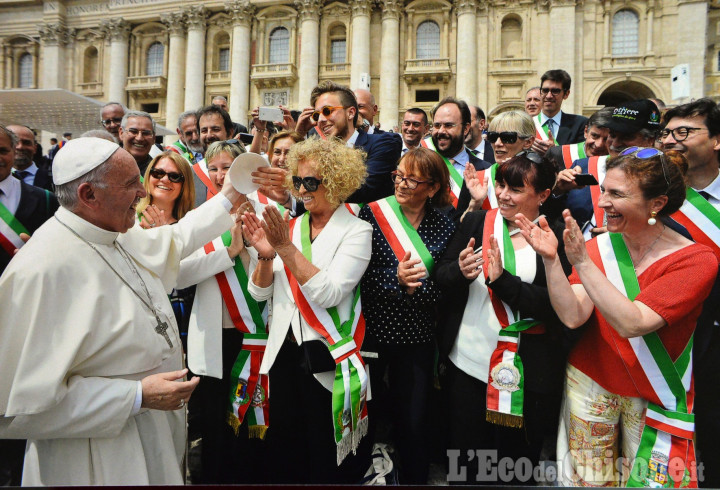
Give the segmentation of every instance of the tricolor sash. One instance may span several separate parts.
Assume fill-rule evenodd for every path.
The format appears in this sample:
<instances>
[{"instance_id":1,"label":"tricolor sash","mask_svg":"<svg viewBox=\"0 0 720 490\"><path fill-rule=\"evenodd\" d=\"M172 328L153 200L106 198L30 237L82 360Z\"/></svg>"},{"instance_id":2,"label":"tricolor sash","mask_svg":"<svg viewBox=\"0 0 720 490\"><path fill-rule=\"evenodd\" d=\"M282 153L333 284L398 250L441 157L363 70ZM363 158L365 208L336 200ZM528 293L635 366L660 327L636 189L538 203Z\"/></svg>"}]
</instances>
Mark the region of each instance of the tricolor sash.
<instances>
[{"instance_id":1,"label":"tricolor sash","mask_svg":"<svg viewBox=\"0 0 720 490\"><path fill-rule=\"evenodd\" d=\"M207 188L207 196L206 200L208 200L215 196L217 192L210 178L207 166L207 161L204 159L192 165L193 170L200 180L204 183Z\"/></svg>"},{"instance_id":2,"label":"tricolor sash","mask_svg":"<svg viewBox=\"0 0 720 490\"><path fill-rule=\"evenodd\" d=\"M536 137L542 141L552 141L553 143L557 143L553 135L552 135L547 127L541 123L541 118L542 112L535 117L532 118L536 129Z\"/></svg>"},{"instance_id":3,"label":"tricolor sash","mask_svg":"<svg viewBox=\"0 0 720 490\"><path fill-rule=\"evenodd\" d=\"M495 178L499 164L494 163L487 169L477 171L477 178L483 182L488 174L489 178L487 196L482 205L482 209L488 210L498 208L497 198L494 187L495 187Z\"/></svg>"},{"instance_id":4,"label":"tricolor sash","mask_svg":"<svg viewBox=\"0 0 720 490\"><path fill-rule=\"evenodd\" d=\"M280 204L266 196L258 190L256 193L257 194L257 198L259 202L266 206L269 205L275 205L279 210L281 215L284 215L286 208Z\"/></svg>"},{"instance_id":5,"label":"tricolor sash","mask_svg":"<svg viewBox=\"0 0 720 490\"><path fill-rule=\"evenodd\" d=\"M268 338L267 327L268 310L266 302L255 302L248 290L248 277L241 260L238 256L233 267L217 274L216 278L224 301L236 329L244 333L242 347L232 367L227 421L237 434L244 420L247 419L249 437L263 439L269 425L269 391L268 376L259 374L260 367ZM231 244L231 231L227 232L204 246L206 254L223 249Z\"/></svg>"},{"instance_id":6,"label":"tricolor sash","mask_svg":"<svg viewBox=\"0 0 720 490\"><path fill-rule=\"evenodd\" d=\"M337 446L337 461L338 467L351 450L354 454L362 438L367 434L368 424L366 399L368 383L368 379L360 353L360 348L364 339L365 329L365 321L361 311L360 288L356 288L350 311L346 314L347 319L343 321L336 307L322 308L306 298L299 284L288 268L285 267L292 293L301 315L307 324L322 336L336 364L335 378L332 391L332 413L335 439ZM302 252L308 261L312 262L312 245L310 239L309 212L290 221L290 234L292 241Z\"/></svg>"},{"instance_id":7,"label":"tricolor sash","mask_svg":"<svg viewBox=\"0 0 720 490\"><path fill-rule=\"evenodd\" d=\"M345 203L344 205L349 212L354 216L358 216L360 210L364 205L364 203Z\"/></svg>"},{"instance_id":8,"label":"tricolor sash","mask_svg":"<svg viewBox=\"0 0 720 490\"><path fill-rule=\"evenodd\" d=\"M192 165L196 163L194 155L193 155L181 141L176 141L166 147L166 150L176 152L182 156Z\"/></svg>"},{"instance_id":9,"label":"tricolor sash","mask_svg":"<svg viewBox=\"0 0 720 490\"><path fill-rule=\"evenodd\" d=\"M582 159L587 158L585 151L585 142L580 142L575 144L564 145L561 147L563 159L564 164L566 169L570 169L575 161Z\"/></svg>"},{"instance_id":10,"label":"tricolor sash","mask_svg":"<svg viewBox=\"0 0 720 490\"><path fill-rule=\"evenodd\" d=\"M524 425L523 412L524 390L524 368L518 352L520 333L541 323L532 319L519 319L519 311L515 311L488 288L489 293L494 312L501 326L496 347L490 358L486 400L486 420L492 423L505 426L519 428ZM483 235L483 257L487 265L490 246L490 236L494 235L498 242L503 263L504 269L514 275L516 271L515 253L505 220L496 208L486 213ZM484 277L488 279L488 267L483 267Z\"/></svg>"},{"instance_id":11,"label":"tricolor sash","mask_svg":"<svg viewBox=\"0 0 720 490\"><path fill-rule=\"evenodd\" d=\"M696 242L706 245L711 248L720 261L720 212L694 189L688 187L686 191L686 200L678 211L671 216L675 220L686 228Z\"/></svg>"},{"instance_id":12,"label":"tricolor sash","mask_svg":"<svg viewBox=\"0 0 720 490\"><path fill-rule=\"evenodd\" d=\"M439 154L432 141L431 137L421 140L421 145L426 148L436 152L442 157L450 173L450 193L453 207L457 208L458 200L463 182L463 176L452 164L447 158Z\"/></svg>"},{"instance_id":13,"label":"tricolor sash","mask_svg":"<svg viewBox=\"0 0 720 490\"><path fill-rule=\"evenodd\" d=\"M623 338L611 327L610 334L617 351L642 398L648 401L645 424L627 487L697 487L697 480L693 439L694 431L692 365L692 335L681 355L673 362L656 331L629 339ZM595 263L600 266L611 283L632 302L639 293L640 289L630 255L620 233L607 233L597 237L595 242L588 243L588 253Z\"/></svg>"},{"instance_id":14,"label":"tricolor sash","mask_svg":"<svg viewBox=\"0 0 720 490\"><path fill-rule=\"evenodd\" d=\"M15 250L20 248L26 243L19 237L20 233L30 234L20 221L0 202L0 246L11 258L13 255Z\"/></svg>"},{"instance_id":15,"label":"tricolor sash","mask_svg":"<svg viewBox=\"0 0 720 490\"><path fill-rule=\"evenodd\" d=\"M388 242L399 262L402 261L407 251L411 252L411 259L420 259L427 271L423 278L427 278L434 268L434 260L418 233L405 216L395 196L388 197L368 204L375 218L382 233Z\"/></svg>"}]
</instances>

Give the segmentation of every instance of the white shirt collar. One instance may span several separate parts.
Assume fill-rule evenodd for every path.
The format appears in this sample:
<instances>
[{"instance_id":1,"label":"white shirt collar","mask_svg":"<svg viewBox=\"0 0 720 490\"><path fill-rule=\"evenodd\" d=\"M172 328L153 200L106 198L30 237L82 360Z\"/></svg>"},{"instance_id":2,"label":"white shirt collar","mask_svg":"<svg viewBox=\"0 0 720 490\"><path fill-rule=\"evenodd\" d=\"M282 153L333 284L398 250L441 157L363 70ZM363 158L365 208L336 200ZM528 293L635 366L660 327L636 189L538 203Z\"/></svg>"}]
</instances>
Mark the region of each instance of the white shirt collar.
<instances>
[{"instance_id":1,"label":"white shirt collar","mask_svg":"<svg viewBox=\"0 0 720 490\"><path fill-rule=\"evenodd\" d=\"M540 122L543 126L548 119L552 119L555 123L557 128L559 128L561 123L561 120L562 110L561 110L551 118L547 116L541 111L540 116L541 114L541 117Z\"/></svg>"},{"instance_id":2,"label":"white shirt collar","mask_svg":"<svg viewBox=\"0 0 720 490\"><path fill-rule=\"evenodd\" d=\"M464 147L463 147L462 151L453 157L452 158L455 162L455 163L460 165L463 167L465 167L469 161L469 157L467 152Z\"/></svg>"},{"instance_id":3,"label":"white shirt collar","mask_svg":"<svg viewBox=\"0 0 720 490\"><path fill-rule=\"evenodd\" d=\"M696 189L697 192L703 191L709 193L710 197L714 199L714 202L710 201L714 205L720 204L720 172L713 181L707 186L703 189Z\"/></svg>"},{"instance_id":4,"label":"white shirt collar","mask_svg":"<svg viewBox=\"0 0 720 490\"><path fill-rule=\"evenodd\" d=\"M352 148L353 147L355 146L355 143L359 135L359 133L357 128L346 143L347 146Z\"/></svg>"}]
</instances>

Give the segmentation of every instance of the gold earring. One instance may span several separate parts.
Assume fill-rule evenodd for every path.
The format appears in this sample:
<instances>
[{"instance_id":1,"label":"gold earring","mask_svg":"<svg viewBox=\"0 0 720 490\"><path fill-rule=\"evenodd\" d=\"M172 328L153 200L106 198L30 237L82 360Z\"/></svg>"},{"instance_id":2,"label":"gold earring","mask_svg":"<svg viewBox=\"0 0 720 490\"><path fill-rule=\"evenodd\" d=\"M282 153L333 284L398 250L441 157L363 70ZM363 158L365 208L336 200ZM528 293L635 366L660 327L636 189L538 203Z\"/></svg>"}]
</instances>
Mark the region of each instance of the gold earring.
<instances>
[{"instance_id":1,"label":"gold earring","mask_svg":"<svg viewBox=\"0 0 720 490\"><path fill-rule=\"evenodd\" d=\"M648 220L648 224L652 226L653 224L654 226L657 222L657 221L655 217L657 216L657 212L655 211L650 212L651 216Z\"/></svg>"}]
</instances>

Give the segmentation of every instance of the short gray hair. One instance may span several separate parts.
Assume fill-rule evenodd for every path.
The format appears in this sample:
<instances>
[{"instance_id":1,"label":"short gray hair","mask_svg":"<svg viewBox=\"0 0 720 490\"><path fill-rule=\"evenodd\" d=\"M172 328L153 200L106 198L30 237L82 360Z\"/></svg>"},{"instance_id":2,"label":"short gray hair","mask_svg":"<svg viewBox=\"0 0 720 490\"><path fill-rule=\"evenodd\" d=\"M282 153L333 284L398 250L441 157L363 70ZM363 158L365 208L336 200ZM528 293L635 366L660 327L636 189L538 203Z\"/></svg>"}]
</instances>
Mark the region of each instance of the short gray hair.
<instances>
[{"instance_id":1,"label":"short gray hair","mask_svg":"<svg viewBox=\"0 0 720 490\"><path fill-rule=\"evenodd\" d=\"M132 110L130 111L126 111L122 119L121 126L123 130L126 130L127 122L130 117L143 117L148 118L151 122L152 126L153 134L156 134L156 124L154 120L150 114L146 112L142 111L136 111Z\"/></svg>"},{"instance_id":2,"label":"short gray hair","mask_svg":"<svg viewBox=\"0 0 720 490\"><path fill-rule=\"evenodd\" d=\"M221 95L217 95L212 98L213 102L216 99L221 99L225 102L227 103L228 102L227 98Z\"/></svg>"},{"instance_id":3,"label":"short gray hair","mask_svg":"<svg viewBox=\"0 0 720 490\"><path fill-rule=\"evenodd\" d=\"M186 111L182 113L181 113L178 118L177 128L179 129L181 126L184 120L191 116L196 118L197 121L197 115L196 111Z\"/></svg>"},{"instance_id":4,"label":"short gray hair","mask_svg":"<svg viewBox=\"0 0 720 490\"><path fill-rule=\"evenodd\" d=\"M598 111L591 115L587 123L587 127L588 129L592 127L607 128L611 123L613 111L616 108L612 106L606 106Z\"/></svg>"},{"instance_id":5,"label":"short gray hair","mask_svg":"<svg viewBox=\"0 0 720 490\"><path fill-rule=\"evenodd\" d=\"M10 139L13 150L17 144L18 140L18 138L16 134L11 130L4 126L0 124L0 134L4 134L5 135Z\"/></svg>"},{"instance_id":6,"label":"short gray hair","mask_svg":"<svg viewBox=\"0 0 720 490\"><path fill-rule=\"evenodd\" d=\"M92 170L81 176L69 182L56 186L55 190L55 194L61 206L72 211L74 211L78 203L78 196L77 194L79 186L84 183L89 183L97 187L105 187L107 184L106 177L111 167L109 163L117 153L116 151L110 158Z\"/></svg>"}]
</instances>

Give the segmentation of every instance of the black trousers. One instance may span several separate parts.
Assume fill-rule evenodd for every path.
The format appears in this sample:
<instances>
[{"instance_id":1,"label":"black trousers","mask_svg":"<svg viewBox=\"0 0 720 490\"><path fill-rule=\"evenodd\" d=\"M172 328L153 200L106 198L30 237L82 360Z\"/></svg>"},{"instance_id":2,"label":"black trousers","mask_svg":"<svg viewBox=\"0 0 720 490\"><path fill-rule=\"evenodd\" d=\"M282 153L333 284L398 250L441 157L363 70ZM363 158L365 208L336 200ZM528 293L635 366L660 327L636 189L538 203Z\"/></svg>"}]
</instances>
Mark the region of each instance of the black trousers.
<instances>
[{"instance_id":1,"label":"black trousers","mask_svg":"<svg viewBox=\"0 0 720 490\"><path fill-rule=\"evenodd\" d=\"M486 421L486 398L487 384L467 374L448 360L446 373L443 383L443 391L447 409L446 416L448 424L448 480L452 484L511 485L533 485L532 473L528 480L526 470L538 467L544 436L550 423L558 424L557 412L553 417L554 396L525 390L523 411L524 417L524 427L517 429L494 424ZM510 458L514 465L523 458L524 467L513 466L511 478L504 477L501 470L493 474L492 468L499 470L499 462L504 458ZM487 451L497 451L492 457Z\"/></svg>"},{"instance_id":2,"label":"black trousers","mask_svg":"<svg viewBox=\"0 0 720 490\"><path fill-rule=\"evenodd\" d=\"M10 440L0 439L0 486L20 486L21 484L25 450L26 446L26 440Z\"/></svg>"},{"instance_id":3,"label":"black trousers","mask_svg":"<svg viewBox=\"0 0 720 490\"><path fill-rule=\"evenodd\" d=\"M270 423L266 439L270 456L269 483L280 484L346 484L359 483L371 463L370 457L371 447L369 436L364 437L355 455L349 454L339 467L336 461L337 450L334 435L332 409L332 394L317 381L312 374L305 373L299 366L304 357L303 348L287 340L280 351L270 371ZM372 417L372 405L368 403L368 414Z\"/></svg>"},{"instance_id":4,"label":"black trousers","mask_svg":"<svg viewBox=\"0 0 720 490\"><path fill-rule=\"evenodd\" d=\"M387 414L391 428L391 436L395 444L401 484L427 484L430 459L429 419L428 414L430 392L432 387L433 366L435 347L433 342L419 344L377 345L378 359L373 361L370 368L373 399L375 413Z\"/></svg>"}]
</instances>

